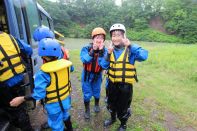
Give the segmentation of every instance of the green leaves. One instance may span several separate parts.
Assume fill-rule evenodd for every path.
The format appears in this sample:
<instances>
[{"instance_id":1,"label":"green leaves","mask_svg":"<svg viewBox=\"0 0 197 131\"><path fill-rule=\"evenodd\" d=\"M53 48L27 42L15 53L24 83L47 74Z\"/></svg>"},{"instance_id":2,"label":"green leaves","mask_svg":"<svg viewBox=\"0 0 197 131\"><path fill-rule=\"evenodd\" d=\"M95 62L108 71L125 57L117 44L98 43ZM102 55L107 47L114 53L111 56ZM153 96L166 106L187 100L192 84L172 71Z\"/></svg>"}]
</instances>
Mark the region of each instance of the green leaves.
<instances>
[{"instance_id":1,"label":"green leaves","mask_svg":"<svg viewBox=\"0 0 197 131\"><path fill-rule=\"evenodd\" d=\"M50 14L54 20L55 29L62 33L68 37L77 37L90 38L90 34L92 29L99 26L103 27L107 32L111 25L115 23L121 23L125 24L126 28L131 28L138 32L144 32L146 35L146 28L148 30L150 21L157 17L157 16L161 18L161 22L162 28L168 32L165 33L179 37L184 40L184 43L193 43L197 42L197 2L194 0L123 0L122 6L118 6L115 4L115 0L61 0L61 2L52 2L44 0L37 0ZM155 36L154 32L150 32L154 34L148 34ZM169 39L165 42L170 41Z\"/></svg>"}]
</instances>

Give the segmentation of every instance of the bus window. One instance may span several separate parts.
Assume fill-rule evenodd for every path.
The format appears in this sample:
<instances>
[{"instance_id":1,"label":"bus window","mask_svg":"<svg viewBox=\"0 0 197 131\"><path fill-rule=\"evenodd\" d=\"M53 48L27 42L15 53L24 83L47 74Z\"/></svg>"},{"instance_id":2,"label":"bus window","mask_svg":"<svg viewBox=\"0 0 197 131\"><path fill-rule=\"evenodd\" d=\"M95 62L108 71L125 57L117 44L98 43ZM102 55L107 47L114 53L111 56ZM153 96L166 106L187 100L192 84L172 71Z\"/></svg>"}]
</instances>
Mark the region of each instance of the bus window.
<instances>
[{"instance_id":1,"label":"bus window","mask_svg":"<svg viewBox=\"0 0 197 131\"><path fill-rule=\"evenodd\" d=\"M50 28L50 27L47 17L41 12L40 11L41 21L42 25L46 26Z\"/></svg>"},{"instance_id":2,"label":"bus window","mask_svg":"<svg viewBox=\"0 0 197 131\"><path fill-rule=\"evenodd\" d=\"M7 20L7 18L5 10L5 6L3 2L4 1L0 1L0 27L3 29L1 30L7 33L9 33L8 25Z\"/></svg>"},{"instance_id":3,"label":"bus window","mask_svg":"<svg viewBox=\"0 0 197 131\"><path fill-rule=\"evenodd\" d=\"M36 3L34 0L23 0L26 13L27 17L28 24L29 28L29 34L30 32L29 36L30 35L29 37L31 38L28 38L32 40L30 41L35 41L32 39L32 36L35 29L39 26L40 26L40 22L37 8ZM34 44L36 42L33 42L33 43Z\"/></svg>"},{"instance_id":4,"label":"bus window","mask_svg":"<svg viewBox=\"0 0 197 131\"><path fill-rule=\"evenodd\" d=\"M54 30L53 21L52 19L49 19L49 23L51 31L52 30Z\"/></svg>"},{"instance_id":5,"label":"bus window","mask_svg":"<svg viewBox=\"0 0 197 131\"><path fill-rule=\"evenodd\" d=\"M41 21L41 24L48 27L52 30L54 30L53 25L53 21L49 14L47 14L49 13L45 11L43 7L39 4L37 2L37 6L38 8Z\"/></svg>"},{"instance_id":6,"label":"bus window","mask_svg":"<svg viewBox=\"0 0 197 131\"><path fill-rule=\"evenodd\" d=\"M19 31L20 39L24 39L23 27L22 20L22 16L21 12L22 12L20 5L20 3L19 2L21 1L16 1L16 0L14 2L14 8L17 20L18 26Z\"/></svg>"}]
</instances>

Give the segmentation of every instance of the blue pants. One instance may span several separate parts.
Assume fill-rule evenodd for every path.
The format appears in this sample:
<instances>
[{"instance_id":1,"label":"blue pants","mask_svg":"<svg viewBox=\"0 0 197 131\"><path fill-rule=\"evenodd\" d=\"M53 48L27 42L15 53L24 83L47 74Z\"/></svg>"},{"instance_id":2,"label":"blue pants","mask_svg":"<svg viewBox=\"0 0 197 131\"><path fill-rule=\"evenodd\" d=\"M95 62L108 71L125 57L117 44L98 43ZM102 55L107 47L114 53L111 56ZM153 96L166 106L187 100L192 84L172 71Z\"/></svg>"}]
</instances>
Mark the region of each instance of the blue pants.
<instances>
[{"instance_id":1,"label":"blue pants","mask_svg":"<svg viewBox=\"0 0 197 131\"><path fill-rule=\"evenodd\" d=\"M50 128L51 126L52 131L63 131L64 129L64 121L66 121L69 117L70 116L69 112L65 110L63 113L62 111L57 113L58 114L48 114L48 122Z\"/></svg>"},{"instance_id":2,"label":"blue pants","mask_svg":"<svg viewBox=\"0 0 197 131\"><path fill-rule=\"evenodd\" d=\"M48 123L50 127L53 131L63 131L64 129L64 121L66 121L69 117L70 116L69 112L68 112L71 106L70 103L71 97L69 96L64 100L62 102L64 109L64 111L62 111L61 106L60 108L59 102L58 102L53 103L45 104L45 108L47 112L48 118Z\"/></svg>"},{"instance_id":3,"label":"blue pants","mask_svg":"<svg viewBox=\"0 0 197 131\"><path fill-rule=\"evenodd\" d=\"M93 96L98 99L100 98L101 85L102 81L102 74L100 74L96 80L93 80L94 74L90 74L90 78L85 81L83 78L84 78L82 75L82 88L84 100L85 102L89 102L92 96Z\"/></svg>"}]
</instances>

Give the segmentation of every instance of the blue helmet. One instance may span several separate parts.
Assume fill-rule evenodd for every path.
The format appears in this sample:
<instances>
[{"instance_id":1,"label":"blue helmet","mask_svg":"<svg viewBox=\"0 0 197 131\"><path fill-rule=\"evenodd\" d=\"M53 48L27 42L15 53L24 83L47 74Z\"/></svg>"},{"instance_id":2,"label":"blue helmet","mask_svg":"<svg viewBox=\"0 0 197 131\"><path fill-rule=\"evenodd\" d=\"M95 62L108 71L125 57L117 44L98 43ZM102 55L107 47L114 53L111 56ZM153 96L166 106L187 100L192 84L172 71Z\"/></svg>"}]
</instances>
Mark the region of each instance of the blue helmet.
<instances>
[{"instance_id":1,"label":"blue helmet","mask_svg":"<svg viewBox=\"0 0 197 131\"><path fill-rule=\"evenodd\" d=\"M39 56L52 56L59 57L61 54L61 47L59 43L54 39L48 38L44 38L46 39L41 39L43 40L39 41L38 46L38 52Z\"/></svg>"},{"instance_id":2,"label":"blue helmet","mask_svg":"<svg viewBox=\"0 0 197 131\"><path fill-rule=\"evenodd\" d=\"M54 33L47 27L45 26L41 26L36 29L35 30L33 34L33 37L35 41L39 41L43 39L44 38L55 38L55 37Z\"/></svg>"}]
</instances>

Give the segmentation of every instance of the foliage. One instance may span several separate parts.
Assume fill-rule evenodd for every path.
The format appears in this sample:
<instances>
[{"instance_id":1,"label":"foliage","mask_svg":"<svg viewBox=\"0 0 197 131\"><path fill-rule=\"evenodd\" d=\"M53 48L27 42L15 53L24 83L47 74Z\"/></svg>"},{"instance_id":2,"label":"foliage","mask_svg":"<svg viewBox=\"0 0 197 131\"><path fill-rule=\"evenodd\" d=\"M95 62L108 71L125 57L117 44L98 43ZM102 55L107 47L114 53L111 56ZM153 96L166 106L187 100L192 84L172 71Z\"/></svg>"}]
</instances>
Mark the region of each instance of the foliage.
<instances>
[{"instance_id":1,"label":"foliage","mask_svg":"<svg viewBox=\"0 0 197 131\"><path fill-rule=\"evenodd\" d=\"M118 6L115 4L115 0L62 0L58 0L61 2L52 2L44 0L37 0L50 14L53 17L55 29L62 33L67 37L86 38L90 38L90 34L92 29L98 26L103 27L107 32L113 23L122 23L128 28L132 28L140 33L146 34L149 29L149 22L158 16L162 18L164 24L162 26L166 31L165 33L173 36L168 38L170 39L166 39L166 43L171 41L180 42L179 39L183 39L184 43L197 43L197 0L122 0L122 4ZM150 35L154 36L156 32L152 31L149 31ZM179 37L179 38L174 38L174 36Z\"/></svg>"},{"instance_id":2,"label":"foliage","mask_svg":"<svg viewBox=\"0 0 197 131\"><path fill-rule=\"evenodd\" d=\"M151 29L147 29L140 32L138 32L134 30L131 29L127 31L127 35L129 39L136 41L143 41L156 42L154 41L161 42L175 43L179 43L184 41L180 38L174 37L176 36L168 35L167 34Z\"/></svg>"}]
</instances>

